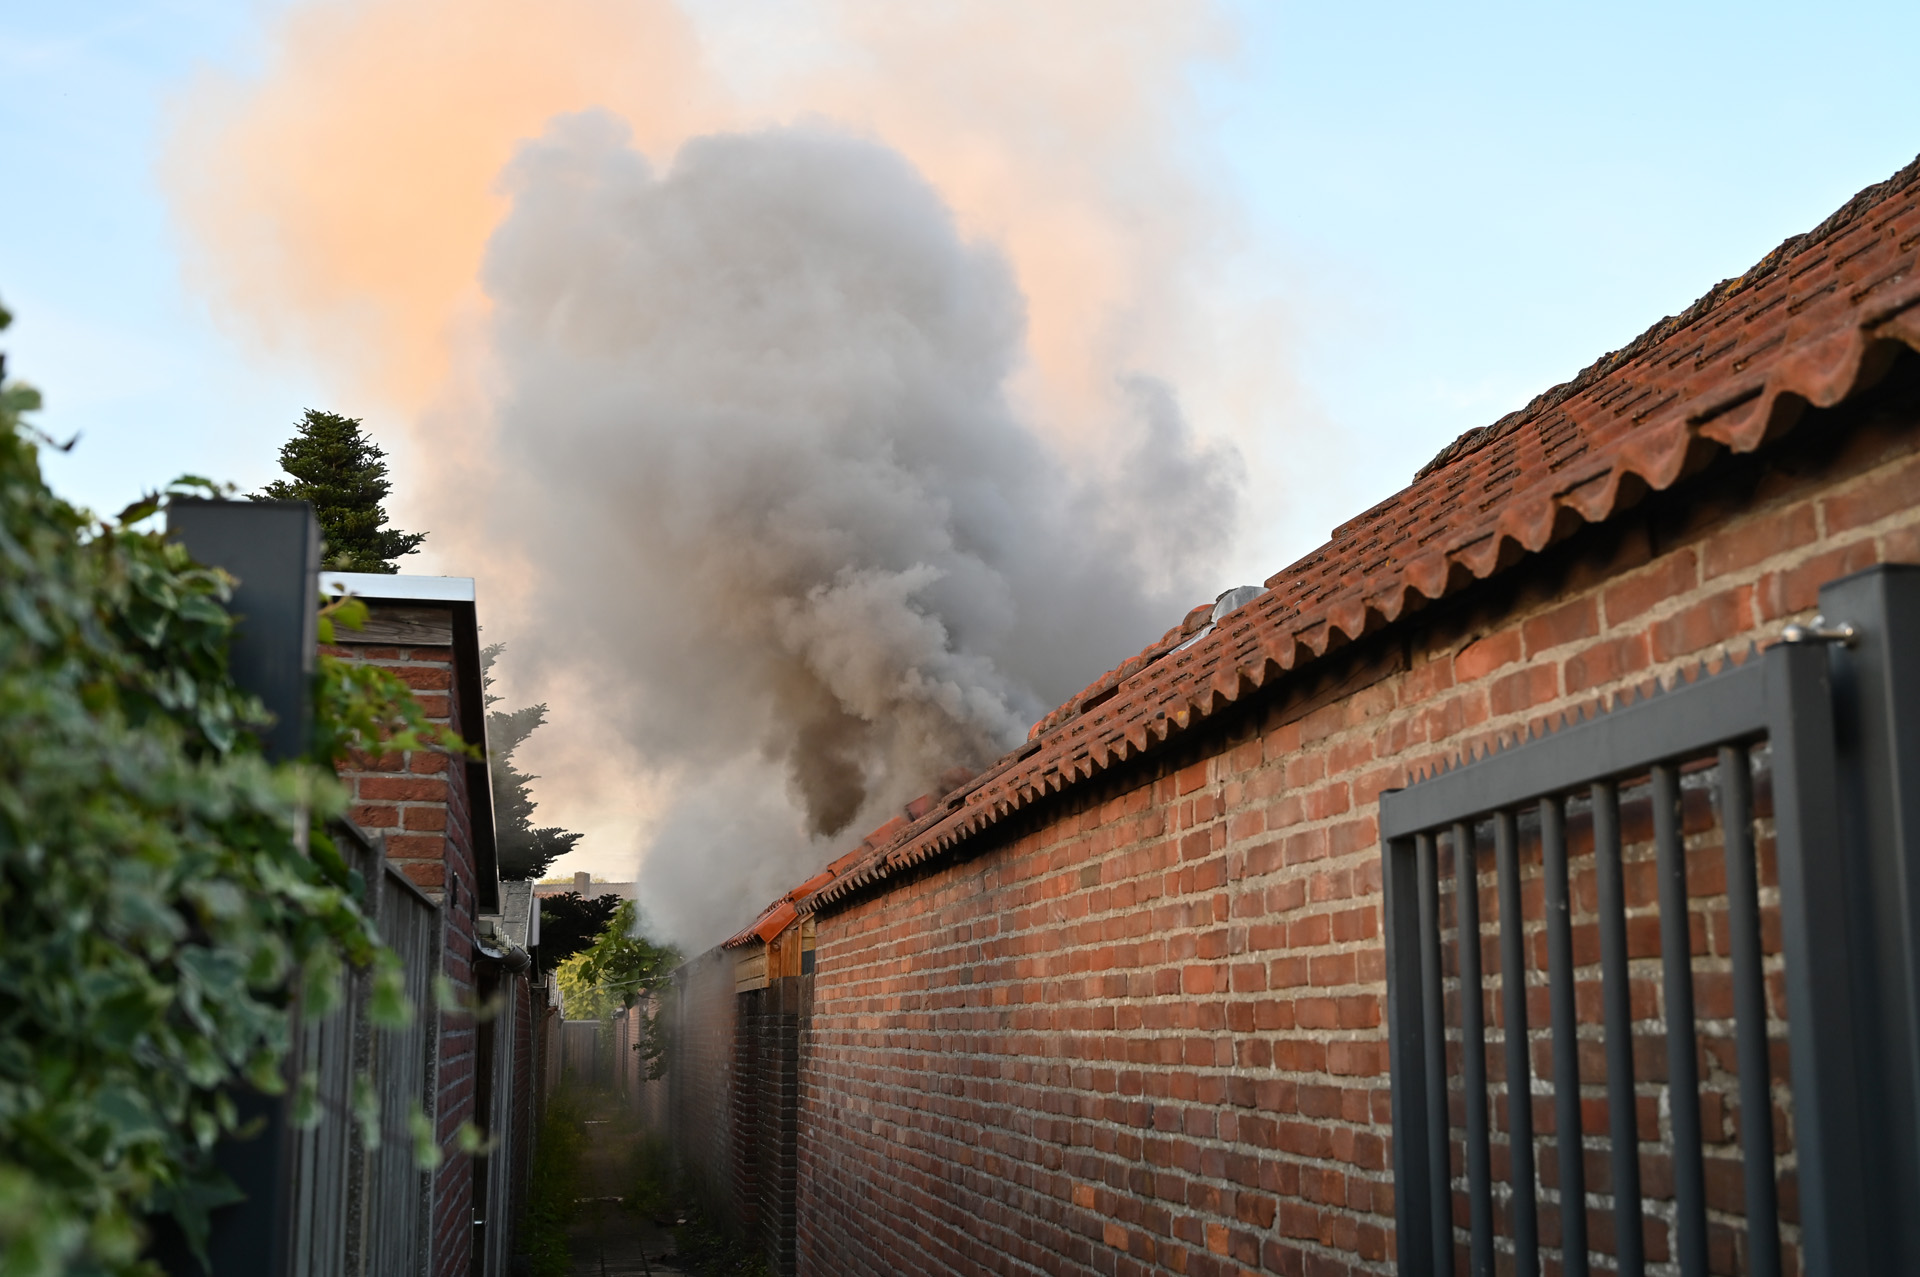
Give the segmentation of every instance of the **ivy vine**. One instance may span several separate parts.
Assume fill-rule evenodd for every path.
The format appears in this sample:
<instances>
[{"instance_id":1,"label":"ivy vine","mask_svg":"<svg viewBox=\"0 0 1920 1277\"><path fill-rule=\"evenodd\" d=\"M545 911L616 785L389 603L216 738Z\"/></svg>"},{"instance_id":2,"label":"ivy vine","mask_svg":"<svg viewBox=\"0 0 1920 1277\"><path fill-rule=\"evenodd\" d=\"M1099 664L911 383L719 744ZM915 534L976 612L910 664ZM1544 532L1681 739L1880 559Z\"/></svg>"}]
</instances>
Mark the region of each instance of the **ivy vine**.
<instances>
[{"instance_id":1,"label":"ivy vine","mask_svg":"<svg viewBox=\"0 0 1920 1277\"><path fill-rule=\"evenodd\" d=\"M214 1168L214 1145L237 1130L232 1090L241 1084L280 1093L295 1015L321 1016L338 1004L345 967L371 968L375 1023L400 1024L410 1015L396 961L358 905L362 888L323 829L348 803L330 765L351 754L459 743L427 722L407 688L390 674L324 658L316 685L317 739L310 759L274 765L262 756L256 735L266 711L228 675L230 577L196 563L147 522L171 496L209 491L206 481L188 479L106 521L57 498L39 472L40 435L21 420L40 400L20 383L0 383L0 1034L0 1277L134 1277L156 1271L142 1256L149 1216L172 1215L192 1243L204 1242L209 1210L240 1195ZM355 620L349 603L329 609L325 624Z\"/></svg>"}]
</instances>

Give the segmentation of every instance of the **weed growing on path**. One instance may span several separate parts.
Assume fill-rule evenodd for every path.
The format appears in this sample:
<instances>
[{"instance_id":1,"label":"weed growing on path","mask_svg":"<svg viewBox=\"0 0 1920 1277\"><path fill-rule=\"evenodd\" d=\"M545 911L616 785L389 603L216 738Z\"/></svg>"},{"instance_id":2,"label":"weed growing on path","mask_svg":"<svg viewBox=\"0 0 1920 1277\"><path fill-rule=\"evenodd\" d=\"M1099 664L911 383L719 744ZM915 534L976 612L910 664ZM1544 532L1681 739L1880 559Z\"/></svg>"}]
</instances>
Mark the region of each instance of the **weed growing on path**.
<instances>
[{"instance_id":1,"label":"weed growing on path","mask_svg":"<svg viewBox=\"0 0 1920 1277\"><path fill-rule=\"evenodd\" d=\"M635 1142L628 1181L631 1186L627 1199L630 1209L673 1232L675 1249L672 1261L676 1268L692 1277L767 1277L769 1272L763 1252L748 1237L708 1215L698 1204L699 1199L687 1179L676 1170L668 1141L658 1136L643 1136Z\"/></svg>"},{"instance_id":2,"label":"weed growing on path","mask_svg":"<svg viewBox=\"0 0 1920 1277\"><path fill-rule=\"evenodd\" d=\"M522 1250L529 1261L529 1277L567 1277L571 1269L568 1229L579 1210L580 1170L585 1143L584 1110L574 1093L561 1088L549 1096L538 1129L520 1237Z\"/></svg>"}]
</instances>

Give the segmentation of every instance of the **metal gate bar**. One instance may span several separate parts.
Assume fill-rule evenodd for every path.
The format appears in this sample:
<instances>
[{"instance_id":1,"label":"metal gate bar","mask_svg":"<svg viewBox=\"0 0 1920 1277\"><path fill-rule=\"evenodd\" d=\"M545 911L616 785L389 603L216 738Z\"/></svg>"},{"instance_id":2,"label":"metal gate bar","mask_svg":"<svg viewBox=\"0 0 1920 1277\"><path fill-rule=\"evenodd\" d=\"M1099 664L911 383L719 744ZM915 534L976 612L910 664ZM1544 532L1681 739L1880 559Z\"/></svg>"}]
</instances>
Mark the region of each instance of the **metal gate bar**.
<instances>
[{"instance_id":1,"label":"metal gate bar","mask_svg":"<svg viewBox=\"0 0 1920 1277\"><path fill-rule=\"evenodd\" d=\"M1615 1257L1618 1271L1626 1277L1643 1277L1645 1267L1643 1210L1639 1170L1631 1010L1625 916L1625 900L1617 785L1609 780L1591 785L1599 937L1602 957L1603 1029L1606 1049L1611 1191L1613 1197Z\"/></svg>"},{"instance_id":2,"label":"metal gate bar","mask_svg":"<svg viewBox=\"0 0 1920 1277\"><path fill-rule=\"evenodd\" d=\"M1775 1158L1764 980L1761 965L1757 862L1752 832L1751 764L1746 748L1728 745L1719 751L1720 817L1725 855L1743 1158L1747 1166L1773 1166ZM1776 1184L1772 1175L1745 1175L1745 1214L1748 1224L1748 1271L1752 1277L1781 1277L1781 1261Z\"/></svg>"},{"instance_id":3,"label":"metal gate bar","mask_svg":"<svg viewBox=\"0 0 1920 1277\"><path fill-rule=\"evenodd\" d=\"M1539 802L1547 937L1555 1107L1555 1129L1560 1177L1561 1243L1564 1277L1588 1277L1584 1169L1571 927L1570 874L1565 836L1563 799L1549 795Z\"/></svg>"},{"instance_id":4,"label":"metal gate bar","mask_svg":"<svg viewBox=\"0 0 1920 1277\"><path fill-rule=\"evenodd\" d=\"M1425 1076L1428 1134L1428 1175L1439 1189L1429 1195L1432 1235L1436 1238L1451 1238L1452 1226L1451 1171L1444 1028L1444 997L1441 974L1438 917L1438 860L1434 834L1422 833L1416 839L1420 925L1420 954L1423 1022L1425 1030ZM1438 1247L1433 1257L1435 1277L1453 1277L1453 1252L1451 1244Z\"/></svg>"},{"instance_id":5,"label":"metal gate bar","mask_svg":"<svg viewBox=\"0 0 1920 1277\"><path fill-rule=\"evenodd\" d=\"M1475 1275L1491 1271L1493 1255L1493 1228L1483 985L1478 938L1480 932L1477 861L1474 853L1471 829L1463 822L1452 827L1457 879L1456 904L1458 919L1463 1068L1465 1092L1466 1156L1470 1201L1470 1271ZM1451 1196L1450 1184L1444 1181L1434 1188ZM1451 1231L1438 1243L1451 1248Z\"/></svg>"},{"instance_id":6,"label":"metal gate bar","mask_svg":"<svg viewBox=\"0 0 1920 1277\"><path fill-rule=\"evenodd\" d=\"M1512 809L1502 809L1494 815L1495 858L1500 912L1500 948L1505 1078L1508 1114L1508 1145L1511 1194L1510 1215L1518 1277L1538 1277L1538 1225L1532 1115L1532 1092L1527 1025L1524 924L1517 857L1517 822Z\"/></svg>"},{"instance_id":7,"label":"metal gate bar","mask_svg":"<svg viewBox=\"0 0 1920 1277\"><path fill-rule=\"evenodd\" d=\"M1651 767L1651 796L1657 868L1665 1029L1675 1200L1677 1258L1683 1277L1707 1277L1706 1214L1698 1065L1693 992L1691 931L1684 848L1680 845L1678 768L1666 762Z\"/></svg>"}]
</instances>

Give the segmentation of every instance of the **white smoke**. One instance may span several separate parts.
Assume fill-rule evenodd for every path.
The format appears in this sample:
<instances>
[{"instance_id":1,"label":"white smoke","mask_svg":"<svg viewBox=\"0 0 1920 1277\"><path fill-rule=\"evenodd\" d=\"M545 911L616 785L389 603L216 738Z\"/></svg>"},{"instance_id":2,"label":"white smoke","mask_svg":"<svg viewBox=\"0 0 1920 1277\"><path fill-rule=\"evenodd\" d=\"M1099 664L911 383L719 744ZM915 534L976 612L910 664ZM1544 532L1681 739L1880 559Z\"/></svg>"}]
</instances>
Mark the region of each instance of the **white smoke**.
<instances>
[{"instance_id":1,"label":"white smoke","mask_svg":"<svg viewBox=\"0 0 1920 1277\"><path fill-rule=\"evenodd\" d=\"M565 116L519 154L503 179L512 210L490 243L482 278L489 297L490 448L502 477L490 508L535 567L537 627L513 651L532 670L592 670L598 707L668 800L643 852L641 883L656 930L698 948L742 924L773 894L815 872L828 852L957 765L976 769L1022 738L1031 720L1155 636L1217 583L1199 577L1233 529L1241 468L1233 450L1197 444L1167 385L1130 376L1102 457L1070 464L1009 401L1025 348L1023 299L994 246L963 241L939 196L897 152L820 124L693 139L657 172L611 114Z\"/></svg>"}]
</instances>

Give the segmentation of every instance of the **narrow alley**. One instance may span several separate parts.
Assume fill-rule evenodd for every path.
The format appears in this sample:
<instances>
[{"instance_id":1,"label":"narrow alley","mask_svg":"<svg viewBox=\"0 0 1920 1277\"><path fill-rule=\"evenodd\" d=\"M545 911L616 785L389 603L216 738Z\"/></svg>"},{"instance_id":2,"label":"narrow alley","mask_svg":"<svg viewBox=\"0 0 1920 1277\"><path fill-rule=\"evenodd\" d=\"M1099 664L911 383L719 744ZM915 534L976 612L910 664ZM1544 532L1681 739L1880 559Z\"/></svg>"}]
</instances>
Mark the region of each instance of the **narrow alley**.
<instances>
[{"instance_id":1,"label":"narrow alley","mask_svg":"<svg viewBox=\"0 0 1920 1277\"><path fill-rule=\"evenodd\" d=\"M570 1230L572 1277L664 1277L688 1272L672 1263L675 1243L670 1220L655 1220L637 1208L630 1198L639 1143L639 1134L614 1120L602 1118L586 1121L587 1138L580 1178L582 1193L579 1213Z\"/></svg>"}]
</instances>

